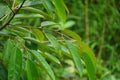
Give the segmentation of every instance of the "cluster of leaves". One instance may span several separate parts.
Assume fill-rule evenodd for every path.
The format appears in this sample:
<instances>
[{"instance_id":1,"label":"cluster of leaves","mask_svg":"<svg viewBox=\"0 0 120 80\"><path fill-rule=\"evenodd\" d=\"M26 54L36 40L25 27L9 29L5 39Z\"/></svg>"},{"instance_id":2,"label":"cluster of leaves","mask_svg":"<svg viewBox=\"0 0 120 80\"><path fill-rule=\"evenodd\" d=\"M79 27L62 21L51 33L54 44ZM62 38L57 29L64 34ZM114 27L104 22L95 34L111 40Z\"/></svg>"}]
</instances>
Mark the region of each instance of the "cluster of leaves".
<instances>
[{"instance_id":1,"label":"cluster of leaves","mask_svg":"<svg viewBox=\"0 0 120 80\"><path fill-rule=\"evenodd\" d=\"M97 68L96 73L96 80L115 80L120 79L120 74L119 76L120 71L119 67L120 67L119 63L120 61L120 54L119 56L120 49L119 51L120 45L120 36L119 38L120 30L120 11L119 4L120 6L120 1L118 0L82 0L72 0L68 1L65 1L68 7L69 9L70 7L70 13L72 13L68 16L70 20L72 20L77 23L74 26L76 27L71 27L71 29L78 33L84 39L85 39L85 35L83 35L86 31L85 29L86 25L85 20L86 14L85 10L86 6L85 1L88 1L88 6L87 4L88 12L88 17L89 23L88 21L89 33L89 44L96 54L96 55L98 58Z\"/></svg>"},{"instance_id":2,"label":"cluster of leaves","mask_svg":"<svg viewBox=\"0 0 120 80\"><path fill-rule=\"evenodd\" d=\"M56 65L62 65L62 61L66 61L64 60L67 59L73 60L75 65L77 69L77 74L78 72L82 78L84 67L85 65L88 73L88 76L90 80L94 80L96 60L94 54L87 44L82 41L79 35L78 35L74 32L68 29L70 27L75 23L71 21L66 21L66 12L69 13L69 11L63 1L64 0L27 0L29 1L21 0L12 0L14 1L8 0L0 0L0 12L1 10L0 17L0 47L0 65L1 63L0 72L0 79L3 80L39 80L41 79L46 80L51 77L51 80L56 80L55 75L53 70L56 66L52 65L53 63ZM49 77L46 76L49 75Z\"/></svg>"}]
</instances>

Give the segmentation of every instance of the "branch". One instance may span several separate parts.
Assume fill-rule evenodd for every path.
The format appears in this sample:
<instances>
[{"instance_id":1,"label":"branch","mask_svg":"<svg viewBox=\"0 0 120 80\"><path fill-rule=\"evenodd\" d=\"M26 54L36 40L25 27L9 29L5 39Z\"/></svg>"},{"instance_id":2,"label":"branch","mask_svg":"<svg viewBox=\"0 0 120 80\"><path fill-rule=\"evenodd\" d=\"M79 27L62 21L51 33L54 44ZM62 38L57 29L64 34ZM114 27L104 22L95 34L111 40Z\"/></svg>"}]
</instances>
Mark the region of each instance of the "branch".
<instances>
[{"instance_id":1,"label":"branch","mask_svg":"<svg viewBox=\"0 0 120 80\"><path fill-rule=\"evenodd\" d=\"M25 0L24 0L20 6L13 15L8 22L1 27L0 26L0 31L7 27L8 24L9 26L9 24L12 20L14 17L19 11L22 7L23 3L24 5Z\"/></svg>"}]
</instances>

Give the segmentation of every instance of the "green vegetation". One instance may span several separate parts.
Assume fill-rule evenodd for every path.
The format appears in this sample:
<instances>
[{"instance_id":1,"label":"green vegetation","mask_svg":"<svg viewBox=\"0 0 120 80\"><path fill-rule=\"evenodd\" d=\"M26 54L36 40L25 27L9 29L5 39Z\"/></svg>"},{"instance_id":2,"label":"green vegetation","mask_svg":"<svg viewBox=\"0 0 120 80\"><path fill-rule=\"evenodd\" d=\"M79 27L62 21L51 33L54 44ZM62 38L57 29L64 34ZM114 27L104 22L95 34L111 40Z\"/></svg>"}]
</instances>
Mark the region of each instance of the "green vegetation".
<instances>
[{"instance_id":1,"label":"green vegetation","mask_svg":"<svg viewBox=\"0 0 120 80\"><path fill-rule=\"evenodd\" d=\"M119 49L120 45L119 39L120 29L119 24L120 26L120 7L119 9L120 1L118 0L72 0L16 0L0 0L0 80L89 80L120 80L120 71L119 67L120 67L119 61L120 55L118 54L120 51Z\"/></svg>"}]
</instances>

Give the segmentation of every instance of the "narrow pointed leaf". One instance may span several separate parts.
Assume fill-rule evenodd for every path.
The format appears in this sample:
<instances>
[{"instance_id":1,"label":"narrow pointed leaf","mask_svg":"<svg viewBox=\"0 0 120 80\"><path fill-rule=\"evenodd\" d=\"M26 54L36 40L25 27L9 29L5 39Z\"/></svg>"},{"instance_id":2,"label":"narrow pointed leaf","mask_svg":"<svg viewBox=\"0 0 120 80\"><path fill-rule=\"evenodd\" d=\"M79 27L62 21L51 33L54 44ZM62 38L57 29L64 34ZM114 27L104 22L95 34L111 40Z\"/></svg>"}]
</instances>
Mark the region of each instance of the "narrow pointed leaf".
<instances>
[{"instance_id":1,"label":"narrow pointed leaf","mask_svg":"<svg viewBox=\"0 0 120 80\"><path fill-rule=\"evenodd\" d=\"M50 15L51 13L52 15L53 9L53 7L50 1L48 0L41 0L44 6Z\"/></svg>"},{"instance_id":2,"label":"narrow pointed leaf","mask_svg":"<svg viewBox=\"0 0 120 80\"><path fill-rule=\"evenodd\" d=\"M95 75L95 69L91 59L89 55L85 52L83 52L82 55L83 58L88 72L89 80L94 80L95 78L94 79Z\"/></svg>"},{"instance_id":3,"label":"narrow pointed leaf","mask_svg":"<svg viewBox=\"0 0 120 80\"><path fill-rule=\"evenodd\" d=\"M60 64L59 58L58 60L54 55L53 55L49 53L45 52L47 53L42 53L43 56L47 58L46 59L50 60L52 62L56 62L54 63Z\"/></svg>"},{"instance_id":4,"label":"narrow pointed leaf","mask_svg":"<svg viewBox=\"0 0 120 80\"><path fill-rule=\"evenodd\" d=\"M54 4L57 11L56 10L57 14L63 23L66 21L66 16L65 7L64 9L65 5L63 4L63 0L54 0Z\"/></svg>"},{"instance_id":5,"label":"narrow pointed leaf","mask_svg":"<svg viewBox=\"0 0 120 80\"><path fill-rule=\"evenodd\" d=\"M32 61L28 60L27 59L26 67L28 80L39 80L39 75L37 71L37 69L35 65Z\"/></svg>"},{"instance_id":6,"label":"narrow pointed leaf","mask_svg":"<svg viewBox=\"0 0 120 80\"><path fill-rule=\"evenodd\" d=\"M44 36L42 32L43 31L41 31L38 29L32 29L33 34L34 34L39 41L43 41L44 40Z\"/></svg>"},{"instance_id":7,"label":"narrow pointed leaf","mask_svg":"<svg viewBox=\"0 0 120 80\"><path fill-rule=\"evenodd\" d=\"M13 45L10 39L8 39L4 46L4 51L3 60L6 65L8 64L10 57L10 53L11 49L13 46Z\"/></svg>"},{"instance_id":8,"label":"narrow pointed leaf","mask_svg":"<svg viewBox=\"0 0 120 80\"><path fill-rule=\"evenodd\" d=\"M66 41L68 49L69 49L70 53L71 53L76 66L80 75L81 76L82 76L83 70L82 61L81 63L81 58L79 56L77 49L73 44L74 43L72 43L68 41Z\"/></svg>"},{"instance_id":9,"label":"narrow pointed leaf","mask_svg":"<svg viewBox=\"0 0 120 80\"><path fill-rule=\"evenodd\" d=\"M33 55L37 60L43 67L48 74L51 78L53 80L55 80L55 76L53 72L53 71L50 66L45 59L39 52L32 50L31 51L31 52Z\"/></svg>"},{"instance_id":10,"label":"narrow pointed leaf","mask_svg":"<svg viewBox=\"0 0 120 80\"><path fill-rule=\"evenodd\" d=\"M8 80L19 80L20 79L20 75L22 71L22 54L20 50L16 47L14 47L11 52L10 61L9 60L8 74Z\"/></svg>"},{"instance_id":11,"label":"narrow pointed leaf","mask_svg":"<svg viewBox=\"0 0 120 80\"><path fill-rule=\"evenodd\" d=\"M60 46L55 37L52 35L48 33L45 33L45 35L47 38L51 43L54 47L55 48L58 50L60 50Z\"/></svg>"}]
</instances>

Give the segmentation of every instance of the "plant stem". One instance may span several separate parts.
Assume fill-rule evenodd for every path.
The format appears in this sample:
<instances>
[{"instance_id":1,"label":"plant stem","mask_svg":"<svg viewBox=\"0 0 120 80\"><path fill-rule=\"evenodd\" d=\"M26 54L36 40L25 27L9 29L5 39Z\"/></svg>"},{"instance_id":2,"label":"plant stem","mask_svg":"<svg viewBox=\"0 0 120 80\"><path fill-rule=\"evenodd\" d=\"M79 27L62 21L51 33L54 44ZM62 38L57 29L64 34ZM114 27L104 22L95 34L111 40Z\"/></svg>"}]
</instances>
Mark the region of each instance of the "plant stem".
<instances>
[{"instance_id":1,"label":"plant stem","mask_svg":"<svg viewBox=\"0 0 120 80\"><path fill-rule=\"evenodd\" d=\"M18 13L25 1L26 0L24 0L20 6L16 11L16 13L15 11L13 15L10 19L10 20L1 27L0 26L0 31L7 27L8 24L9 26L9 24L17 13Z\"/></svg>"},{"instance_id":2,"label":"plant stem","mask_svg":"<svg viewBox=\"0 0 120 80\"><path fill-rule=\"evenodd\" d=\"M88 0L85 0L85 38L87 43L89 43L89 22L88 9Z\"/></svg>"}]
</instances>

